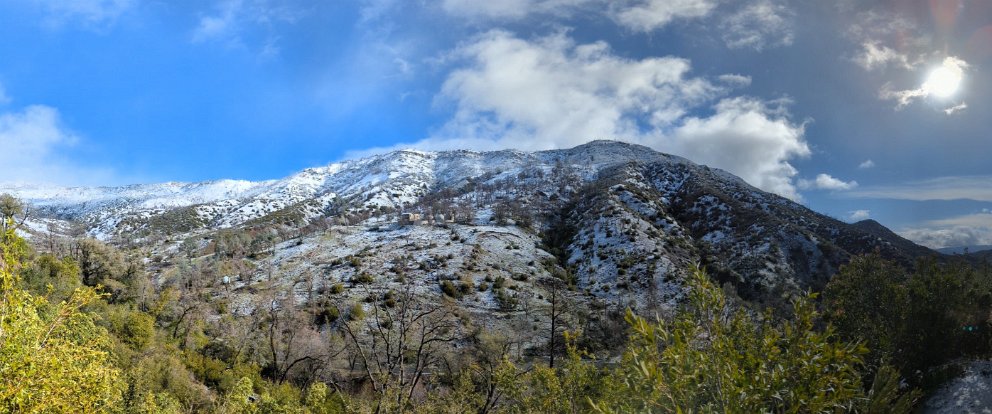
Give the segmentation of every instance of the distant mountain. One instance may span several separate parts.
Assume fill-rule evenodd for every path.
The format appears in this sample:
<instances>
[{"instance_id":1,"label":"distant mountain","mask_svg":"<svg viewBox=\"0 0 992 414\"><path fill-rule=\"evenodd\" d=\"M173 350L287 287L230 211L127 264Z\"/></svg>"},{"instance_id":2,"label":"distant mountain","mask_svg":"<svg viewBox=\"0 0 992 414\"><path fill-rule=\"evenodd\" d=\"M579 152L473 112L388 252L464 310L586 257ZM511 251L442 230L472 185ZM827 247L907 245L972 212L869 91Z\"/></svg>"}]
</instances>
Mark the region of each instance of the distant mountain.
<instances>
[{"instance_id":1,"label":"distant mountain","mask_svg":"<svg viewBox=\"0 0 992 414\"><path fill-rule=\"evenodd\" d=\"M951 255L958 254L975 253L987 251L992 250L992 245L971 245L973 246L968 246L948 247L937 249L936 250L941 253Z\"/></svg>"},{"instance_id":2,"label":"distant mountain","mask_svg":"<svg viewBox=\"0 0 992 414\"><path fill-rule=\"evenodd\" d=\"M822 287L852 255L874 252L906 264L936 252L912 243L871 220L848 225L779 196L762 191L728 173L641 146L609 141L595 141L575 148L537 152L505 151L485 152L463 151L431 152L404 150L308 169L284 179L259 182L225 180L199 183L171 183L117 187L75 188L0 185L0 192L9 192L27 201L43 217L82 227L91 236L118 243L181 239L194 235L211 243L217 231L271 229L318 245L320 232L344 232L363 248L347 254L365 254L372 257L419 253L457 257L456 246L492 259L488 272L524 280L523 272L538 275L553 271L552 267L534 265L551 260L589 296L643 305L668 301L679 295L682 275L694 263L701 263L724 282L733 284L743 296L771 297L787 291ZM444 225L452 234L420 245L389 243L390 237L409 237L410 227L401 225L401 213L416 213L413 225ZM505 249L477 249L483 233L500 240ZM280 264L305 253L288 248ZM424 270L426 276L441 278L437 271ZM384 258L381 267L393 264Z\"/></svg>"}]
</instances>

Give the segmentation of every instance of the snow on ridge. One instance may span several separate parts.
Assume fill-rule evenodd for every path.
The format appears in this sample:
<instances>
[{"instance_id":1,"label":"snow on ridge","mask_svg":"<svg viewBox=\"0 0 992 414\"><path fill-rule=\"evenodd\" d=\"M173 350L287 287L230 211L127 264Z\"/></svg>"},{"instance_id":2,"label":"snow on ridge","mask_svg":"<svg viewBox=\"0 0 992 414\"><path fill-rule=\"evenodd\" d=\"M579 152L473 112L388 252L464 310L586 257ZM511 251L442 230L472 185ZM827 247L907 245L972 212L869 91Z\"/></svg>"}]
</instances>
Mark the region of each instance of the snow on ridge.
<instances>
[{"instance_id":1,"label":"snow on ridge","mask_svg":"<svg viewBox=\"0 0 992 414\"><path fill-rule=\"evenodd\" d=\"M628 161L682 161L640 146L615 142L597 141L570 149L530 152L507 150L478 152L463 150L435 152L415 150L402 150L305 169L282 179L264 181L222 180L190 183L172 182L111 187L64 187L45 185L0 185L0 193L9 192L55 217L81 219L102 232L111 232L124 217L148 218L170 209L196 206L195 213L208 222L225 227L237 225L303 202L310 203L308 209L327 207L334 199L352 200L368 207L387 207L400 208L413 203L428 192L440 186L460 185L467 179L484 177L488 180L509 178L526 169L535 168L548 169L560 163L568 164L584 180L594 178L602 168Z\"/></svg>"}]
</instances>

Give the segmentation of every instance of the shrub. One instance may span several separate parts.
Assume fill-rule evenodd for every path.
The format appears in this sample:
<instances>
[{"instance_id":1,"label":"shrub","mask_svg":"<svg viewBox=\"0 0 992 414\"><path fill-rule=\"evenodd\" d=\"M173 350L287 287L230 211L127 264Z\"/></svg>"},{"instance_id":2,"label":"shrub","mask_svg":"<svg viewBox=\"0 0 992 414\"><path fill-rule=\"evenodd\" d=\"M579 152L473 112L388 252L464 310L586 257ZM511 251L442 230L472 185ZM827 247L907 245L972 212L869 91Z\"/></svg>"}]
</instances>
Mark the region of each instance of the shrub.
<instances>
[{"instance_id":1,"label":"shrub","mask_svg":"<svg viewBox=\"0 0 992 414\"><path fill-rule=\"evenodd\" d=\"M460 299L463 297L463 293L461 291L452 281L448 280L443 280L440 284L442 292L446 295L455 299Z\"/></svg>"},{"instance_id":2,"label":"shrub","mask_svg":"<svg viewBox=\"0 0 992 414\"><path fill-rule=\"evenodd\" d=\"M351 308L348 316L349 320L354 321L362 320L365 316L365 312L364 308L361 303L355 303Z\"/></svg>"},{"instance_id":3,"label":"shrub","mask_svg":"<svg viewBox=\"0 0 992 414\"><path fill-rule=\"evenodd\" d=\"M337 321L340 317L340 312L338 308L329 303L322 306L317 313L314 318L314 323L319 326L325 325Z\"/></svg>"},{"instance_id":4,"label":"shrub","mask_svg":"<svg viewBox=\"0 0 992 414\"><path fill-rule=\"evenodd\" d=\"M517 308L518 302L516 295L512 295L505 290L500 289L494 291L496 300L499 306L500 310L505 311L511 311Z\"/></svg>"},{"instance_id":5,"label":"shrub","mask_svg":"<svg viewBox=\"0 0 992 414\"><path fill-rule=\"evenodd\" d=\"M371 283L375 280L372 275L364 272L360 273L360 274L353 276L351 280L353 284L367 284Z\"/></svg>"},{"instance_id":6,"label":"shrub","mask_svg":"<svg viewBox=\"0 0 992 414\"><path fill-rule=\"evenodd\" d=\"M793 301L793 318L777 323L769 312L761 321L754 321L746 310L729 308L724 293L697 269L689 278L690 291L687 306L671 321L650 322L628 311L626 318L632 329L629 345L620 363L607 382L610 387L592 407L600 412L892 412L890 410L869 411L869 407L909 407L916 394L901 396L890 375L866 396L862 386L860 369L864 346L842 342L830 326L821 331L814 328L818 314L808 296Z\"/></svg>"}]
</instances>

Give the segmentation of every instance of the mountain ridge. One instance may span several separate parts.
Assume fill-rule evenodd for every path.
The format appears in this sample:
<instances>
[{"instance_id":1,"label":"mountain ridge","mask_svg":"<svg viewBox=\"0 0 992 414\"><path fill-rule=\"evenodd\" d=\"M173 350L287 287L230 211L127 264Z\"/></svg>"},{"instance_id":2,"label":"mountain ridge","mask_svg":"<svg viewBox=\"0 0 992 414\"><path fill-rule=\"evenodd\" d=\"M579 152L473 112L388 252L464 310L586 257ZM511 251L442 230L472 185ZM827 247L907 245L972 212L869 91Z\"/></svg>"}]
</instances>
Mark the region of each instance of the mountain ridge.
<instances>
[{"instance_id":1,"label":"mountain ridge","mask_svg":"<svg viewBox=\"0 0 992 414\"><path fill-rule=\"evenodd\" d=\"M54 190L0 187L25 200L47 219L73 222L91 236L124 244L156 239L179 240L196 236L212 243L218 231L241 229L257 236L263 228L304 238L304 233L332 229L361 234L378 231L404 233L403 213L419 213L417 223L457 227L456 233L479 226L525 232L541 247L529 253L537 263L551 254L571 281L594 296L615 300L625 295L634 303L665 302L677 296L682 273L694 263L708 265L719 280L734 285L745 297L769 297L778 292L821 288L852 255L876 252L909 266L919 257L938 253L899 237L876 222L842 223L783 197L757 189L732 174L642 146L612 141L593 141L573 148L531 152L511 150L480 152L460 150L435 152L402 150L306 169L282 179L254 182L233 180ZM385 254L369 237L355 243ZM509 248L520 243L503 240Z\"/></svg>"}]
</instances>

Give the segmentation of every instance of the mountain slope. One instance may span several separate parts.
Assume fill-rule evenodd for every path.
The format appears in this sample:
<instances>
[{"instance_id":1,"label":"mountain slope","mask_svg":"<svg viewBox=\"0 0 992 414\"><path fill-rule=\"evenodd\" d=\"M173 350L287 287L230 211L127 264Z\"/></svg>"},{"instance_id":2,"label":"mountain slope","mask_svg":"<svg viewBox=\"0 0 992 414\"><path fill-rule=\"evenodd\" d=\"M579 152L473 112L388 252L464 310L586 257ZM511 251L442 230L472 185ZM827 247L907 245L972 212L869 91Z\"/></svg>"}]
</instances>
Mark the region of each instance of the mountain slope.
<instances>
[{"instance_id":1,"label":"mountain slope","mask_svg":"<svg viewBox=\"0 0 992 414\"><path fill-rule=\"evenodd\" d=\"M525 265L566 280L588 296L638 306L655 306L678 298L683 274L694 262L706 265L721 281L733 284L743 296L759 298L823 286L852 255L878 251L884 256L909 265L917 257L936 253L899 237L873 220L850 225L820 214L787 199L757 189L730 174L640 146L608 141L595 141L575 148L530 153L518 151L475 152L469 151L431 152L405 150L308 169L284 179L258 182L228 180L199 183L173 183L101 188L0 187L0 192L10 192L30 203L42 217L80 223L90 235L123 243L156 239L180 240L195 235L216 244L218 231L244 231L256 238L277 232L283 239L321 232L404 234L400 213L420 213L416 225L433 224L453 227L457 240L445 242L472 251L475 245L465 245L463 232L485 225L507 249L486 253L494 264L502 262L499 256L527 254L523 263L557 262L554 266ZM364 253L393 256L395 244L364 243ZM535 247L522 250L505 235L522 232L539 241L527 241ZM438 250L429 254L444 256L456 253ZM511 278L521 270L505 273Z\"/></svg>"}]
</instances>

